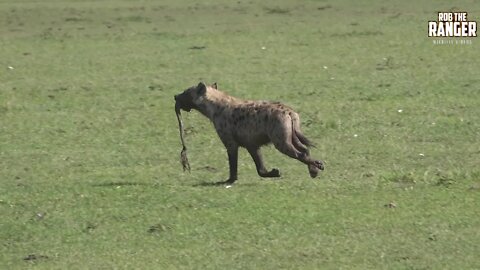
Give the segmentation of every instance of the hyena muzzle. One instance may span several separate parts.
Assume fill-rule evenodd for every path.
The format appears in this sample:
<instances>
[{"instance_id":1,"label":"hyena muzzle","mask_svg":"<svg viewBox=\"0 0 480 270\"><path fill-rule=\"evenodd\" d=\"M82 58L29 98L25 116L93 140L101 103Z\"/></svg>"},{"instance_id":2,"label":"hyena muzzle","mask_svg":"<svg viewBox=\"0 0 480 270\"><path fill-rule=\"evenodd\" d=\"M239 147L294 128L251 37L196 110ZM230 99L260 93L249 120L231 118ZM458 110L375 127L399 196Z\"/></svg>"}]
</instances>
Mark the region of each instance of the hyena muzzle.
<instances>
[{"instance_id":1,"label":"hyena muzzle","mask_svg":"<svg viewBox=\"0 0 480 270\"><path fill-rule=\"evenodd\" d=\"M230 96L217 89L217 83L209 86L201 82L196 86L190 87L182 93L175 96L176 110L183 110L188 112L193 109L198 111L211 120L222 142L227 150L229 164L230 176L228 180L220 183L233 184L237 179L238 148L243 147L247 149L255 163L258 175L262 177L280 177L279 169L266 170L260 150L261 146L271 143L281 152L290 157L299 160L308 166L309 174L313 178L318 175L319 170L325 170L323 161L312 158L308 148L314 145L301 133L299 115L289 107L279 102L257 101L244 100Z\"/></svg>"}]
</instances>

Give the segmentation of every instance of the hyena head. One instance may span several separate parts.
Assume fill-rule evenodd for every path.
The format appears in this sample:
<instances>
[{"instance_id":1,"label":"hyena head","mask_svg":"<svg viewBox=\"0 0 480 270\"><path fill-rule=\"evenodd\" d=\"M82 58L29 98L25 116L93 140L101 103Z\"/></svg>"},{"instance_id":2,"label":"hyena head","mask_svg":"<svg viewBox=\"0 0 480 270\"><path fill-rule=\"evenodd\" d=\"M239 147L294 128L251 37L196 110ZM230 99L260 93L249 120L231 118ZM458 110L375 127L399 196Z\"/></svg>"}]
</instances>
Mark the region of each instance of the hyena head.
<instances>
[{"instance_id":1,"label":"hyena head","mask_svg":"<svg viewBox=\"0 0 480 270\"><path fill-rule=\"evenodd\" d=\"M206 95L207 90L211 87L216 89L216 82L211 86L207 86L205 83L201 82L196 86L193 86L189 88L182 93L174 96L176 103L176 108L184 110L188 112L192 109L198 110L204 99Z\"/></svg>"}]
</instances>

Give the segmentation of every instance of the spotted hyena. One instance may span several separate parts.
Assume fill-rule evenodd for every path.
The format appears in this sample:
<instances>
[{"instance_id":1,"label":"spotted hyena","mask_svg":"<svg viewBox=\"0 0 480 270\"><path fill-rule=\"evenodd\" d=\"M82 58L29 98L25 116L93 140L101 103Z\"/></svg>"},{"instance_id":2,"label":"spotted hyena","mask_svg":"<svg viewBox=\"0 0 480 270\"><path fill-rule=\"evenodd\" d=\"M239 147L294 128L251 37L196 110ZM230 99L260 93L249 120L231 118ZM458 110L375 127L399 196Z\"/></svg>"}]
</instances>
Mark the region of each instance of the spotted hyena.
<instances>
[{"instance_id":1,"label":"spotted hyena","mask_svg":"<svg viewBox=\"0 0 480 270\"><path fill-rule=\"evenodd\" d=\"M299 115L291 108L278 102L244 100L229 95L217 89L217 83L209 86L201 82L196 86L194 86L175 96L176 106L188 112L192 109L197 110L212 121L217 132L227 151L229 163L230 176L228 180L222 183L233 184L237 179L238 147L245 147L254 160L259 177L280 177L279 169L266 170L260 150L261 146L271 143L281 152L290 157L298 160L307 165L311 178L317 177L319 170L324 170L324 164L321 160L317 160L310 157L308 147L313 146L311 142L301 133Z\"/></svg>"}]
</instances>

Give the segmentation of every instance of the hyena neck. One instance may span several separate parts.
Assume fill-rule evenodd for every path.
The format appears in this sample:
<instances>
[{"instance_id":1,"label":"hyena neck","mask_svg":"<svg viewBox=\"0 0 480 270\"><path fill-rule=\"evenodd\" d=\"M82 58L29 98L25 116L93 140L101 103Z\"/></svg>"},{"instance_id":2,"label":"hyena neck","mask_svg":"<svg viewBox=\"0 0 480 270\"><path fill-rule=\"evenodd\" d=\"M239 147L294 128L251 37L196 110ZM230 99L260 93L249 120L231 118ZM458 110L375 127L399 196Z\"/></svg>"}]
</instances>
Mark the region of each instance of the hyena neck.
<instances>
[{"instance_id":1,"label":"hyena neck","mask_svg":"<svg viewBox=\"0 0 480 270\"><path fill-rule=\"evenodd\" d=\"M213 95L207 95L198 106L198 110L205 116L211 120L212 120L217 116L223 112L226 108L233 107L238 104L242 102L242 100L228 95L220 91L216 91Z\"/></svg>"}]
</instances>

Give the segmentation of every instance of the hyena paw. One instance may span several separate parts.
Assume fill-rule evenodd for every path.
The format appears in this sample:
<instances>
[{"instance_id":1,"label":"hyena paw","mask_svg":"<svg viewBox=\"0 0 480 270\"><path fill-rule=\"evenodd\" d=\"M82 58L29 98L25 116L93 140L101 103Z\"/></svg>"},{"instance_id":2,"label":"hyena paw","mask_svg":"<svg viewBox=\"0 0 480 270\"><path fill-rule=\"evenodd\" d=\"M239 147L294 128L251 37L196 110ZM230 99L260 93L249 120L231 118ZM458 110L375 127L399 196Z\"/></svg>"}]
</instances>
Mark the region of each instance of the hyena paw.
<instances>
[{"instance_id":1,"label":"hyena paw","mask_svg":"<svg viewBox=\"0 0 480 270\"><path fill-rule=\"evenodd\" d=\"M234 179L230 178L225 181L216 182L216 185L233 185L237 179L235 177Z\"/></svg>"},{"instance_id":2,"label":"hyena paw","mask_svg":"<svg viewBox=\"0 0 480 270\"><path fill-rule=\"evenodd\" d=\"M280 177L280 173L278 169L273 169L270 171L259 172L259 176L266 178L269 178Z\"/></svg>"},{"instance_id":3,"label":"hyena paw","mask_svg":"<svg viewBox=\"0 0 480 270\"><path fill-rule=\"evenodd\" d=\"M312 178L318 177L317 176L319 172L319 170L316 166L312 165L309 165L308 167L309 173L311 177Z\"/></svg>"},{"instance_id":4,"label":"hyena paw","mask_svg":"<svg viewBox=\"0 0 480 270\"><path fill-rule=\"evenodd\" d=\"M324 170L324 162L320 160L315 160L315 161L308 165L309 173L312 178L314 178L318 176L319 170Z\"/></svg>"},{"instance_id":5,"label":"hyena paw","mask_svg":"<svg viewBox=\"0 0 480 270\"><path fill-rule=\"evenodd\" d=\"M320 160L316 160L315 162L314 160L314 166L323 171L324 169L324 162Z\"/></svg>"},{"instance_id":6,"label":"hyena paw","mask_svg":"<svg viewBox=\"0 0 480 270\"><path fill-rule=\"evenodd\" d=\"M274 168L275 169L272 169L269 173L270 177L280 177L280 173L279 170Z\"/></svg>"}]
</instances>

